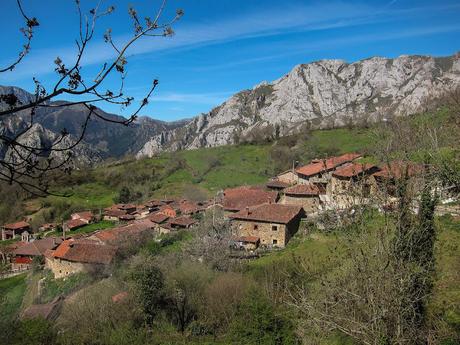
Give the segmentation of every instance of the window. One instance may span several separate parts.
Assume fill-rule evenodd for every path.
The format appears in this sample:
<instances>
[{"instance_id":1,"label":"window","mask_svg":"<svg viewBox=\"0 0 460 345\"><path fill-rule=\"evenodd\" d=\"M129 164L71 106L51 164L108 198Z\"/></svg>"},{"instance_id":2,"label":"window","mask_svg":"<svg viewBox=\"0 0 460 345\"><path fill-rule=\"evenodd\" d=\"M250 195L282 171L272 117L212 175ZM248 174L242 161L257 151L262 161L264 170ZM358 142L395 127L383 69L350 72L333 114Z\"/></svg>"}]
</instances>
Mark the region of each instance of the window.
<instances>
[{"instance_id":1,"label":"window","mask_svg":"<svg viewBox=\"0 0 460 345\"><path fill-rule=\"evenodd\" d=\"M277 240L275 239L273 239L272 243L274 244L272 245L277 245Z\"/></svg>"},{"instance_id":2,"label":"window","mask_svg":"<svg viewBox=\"0 0 460 345\"><path fill-rule=\"evenodd\" d=\"M256 224L255 223L253 229L256 230L258 230L258 225Z\"/></svg>"},{"instance_id":3,"label":"window","mask_svg":"<svg viewBox=\"0 0 460 345\"><path fill-rule=\"evenodd\" d=\"M272 231L277 231L278 230L278 226L276 225L272 225Z\"/></svg>"}]
</instances>

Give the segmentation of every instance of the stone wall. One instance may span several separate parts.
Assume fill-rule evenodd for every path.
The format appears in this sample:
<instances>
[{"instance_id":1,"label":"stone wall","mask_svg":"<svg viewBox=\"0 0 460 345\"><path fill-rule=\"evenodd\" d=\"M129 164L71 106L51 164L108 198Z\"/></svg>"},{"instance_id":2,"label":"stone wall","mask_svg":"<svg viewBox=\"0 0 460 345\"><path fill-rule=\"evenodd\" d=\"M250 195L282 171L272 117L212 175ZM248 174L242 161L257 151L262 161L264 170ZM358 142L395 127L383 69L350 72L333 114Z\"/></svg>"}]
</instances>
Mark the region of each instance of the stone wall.
<instances>
[{"instance_id":1,"label":"stone wall","mask_svg":"<svg viewBox=\"0 0 460 345\"><path fill-rule=\"evenodd\" d=\"M55 279L62 278L76 273L85 272L93 272L97 270L100 265L96 265L84 263L74 262L63 260L56 258L46 258L45 267L49 269L53 272Z\"/></svg>"},{"instance_id":2,"label":"stone wall","mask_svg":"<svg viewBox=\"0 0 460 345\"><path fill-rule=\"evenodd\" d=\"M283 195L281 198L280 202L281 204L290 205L302 206L307 213L314 213L319 211L320 205L320 201L319 196L297 196Z\"/></svg>"},{"instance_id":3,"label":"stone wall","mask_svg":"<svg viewBox=\"0 0 460 345\"><path fill-rule=\"evenodd\" d=\"M277 178L279 181L290 184L294 184L298 182L298 175L291 171L289 171L278 175Z\"/></svg>"}]
</instances>

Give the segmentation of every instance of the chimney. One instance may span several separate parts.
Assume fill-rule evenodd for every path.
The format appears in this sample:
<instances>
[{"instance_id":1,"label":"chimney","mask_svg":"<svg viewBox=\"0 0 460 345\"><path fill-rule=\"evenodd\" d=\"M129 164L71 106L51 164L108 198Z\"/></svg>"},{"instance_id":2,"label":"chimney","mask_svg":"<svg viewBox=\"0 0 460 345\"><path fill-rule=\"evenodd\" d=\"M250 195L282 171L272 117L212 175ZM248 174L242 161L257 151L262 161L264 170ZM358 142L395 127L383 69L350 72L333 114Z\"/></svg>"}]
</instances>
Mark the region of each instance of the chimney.
<instances>
[{"instance_id":1,"label":"chimney","mask_svg":"<svg viewBox=\"0 0 460 345\"><path fill-rule=\"evenodd\" d=\"M246 211L247 215L250 215L249 206L246 206Z\"/></svg>"},{"instance_id":2,"label":"chimney","mask_svg":"<svg viewBox=\"0 0 460 345\"><path fill-rule=\"evenodd\" d=\"M268 198L268 204L271 204L272 202L272 200L269 196Z\"/></svg>"}]
</instances>

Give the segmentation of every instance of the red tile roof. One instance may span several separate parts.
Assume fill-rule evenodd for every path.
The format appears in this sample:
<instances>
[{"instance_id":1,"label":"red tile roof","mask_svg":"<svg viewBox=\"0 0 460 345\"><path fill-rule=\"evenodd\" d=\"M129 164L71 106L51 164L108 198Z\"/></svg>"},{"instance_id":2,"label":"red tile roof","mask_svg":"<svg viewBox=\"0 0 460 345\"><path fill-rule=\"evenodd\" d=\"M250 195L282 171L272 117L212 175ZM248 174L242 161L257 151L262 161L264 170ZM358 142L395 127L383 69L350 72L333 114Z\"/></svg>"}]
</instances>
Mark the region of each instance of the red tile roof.
<instances>
[{"instance_id":1,"label":"red tile roof","mask_svg":"<svg viewBox=\"0 0 460 345\"><path fill-rule=\"evenodd\" d=\"M70 239L63 242L53 253L53 257L69 261L75 262L99 264L109 264L114 259L117 249L117 247L98 243L94 241L86 241L74 240Z\"/></svg>"},{"instance_id":2,"label":"red tile roof","mask_svg":"<svg viewBox=\"0 0 460 345\"><path fill-rule=\"evenodd\" d=\"M299 206L286 205L276 204L263 204L261 205L242 210L236 213L229 216L230 218L242 220L247 220L278 223L281 224L286 224L297 217L303 215L303 208Z\"/></svg>"},{"instance_id":3,"label":"red tile roof","mask_svg":"<svg viewBox=\"0 0 460 345\"><path fill-rule=\"evenodd\" d=\"M188 227L192 225L197 223L197 221L189 217L183 216L181 217L179 217L171 219L169 222L172 226Z\"/></svg>"},{"instance_id":4,"label":"red tile roof","mask_svg":"<svg viewBox=\"0 0 460 345\"><path fill-rule=\"evenodd\" d=\"M19 222L7 224L4 225L4 228L10 230L16 230L24 228L26 228L30 227L30 224L24 221L21 221Z\"/></svg>"},{"instance_id":5,"label":"red tile roof","mask_svg":"<svg viewBox=\"0 0 460 345\"><path fill-rule=\"evenodd\" d=\"M145 231L152 229L154 224L151 222L146 222L142 221L144 222L139 222L112 229L99 231L89 238L95 238L103 242L112 243L119 241L124 241L128 237L133 237L137 236Z\"/></svg>"},{"instance_id":6,"label":"red tile roof","mask_svg":"<svg viewBox=\"0 0 460 345\"><path fill-rule=\"evenodd\" d=\"M197 203L185 200L179 203L179 209L182 214L190 214L198 212L200 209L197 204Z\"/></svg>"},{"instance_id":7,"label":"red tile roof","mask_svg":"<svg viewBox=\"0 0 460 345\"><path fill-rule=\"evenodd\" d=\"M148 217L148 219L155 223L159 224L165 222L168 218L169 220L169 216L162 213L154 213Z\"/></svg>"},{"instance_id":8,"label":"red tile roof","mask_svg":"<svg viewBox=\"0 0 460 345\"><path fill-rule=\"evenodd\" d=\"M300 184L287 188L283 189L283 193L288 195L309 196L315 196L321 194L320 188L317 186L313 184Z\"/></svg>"},{"instance_id":9,"label":"red tile roof","mask_svg":"<svg viewBox=\"0 0 460 345\"><path fill-rule=\"evenodd\" d=\"M376 165L371 164L367 163L362 164L358 163L353 163L346 166L338 168L338 169L333 172L333 175L339 177L345 177L347 178L357 176L363 174L372 170L376 170L378 169Z\"/></svg>"},{"instance_id":10,"label":"red tile roof","mask_svg":"<svg viewBox=\"0 0 460 345\"><path fill-rule=\"evenodd\" d=\"M295 170L297 173L306 176L313 176L323 172L329 171L345 163L352 161L362 156L360 154L352 153L348 153L337 157L333 157L323 160L315 160L311 163Z\"/></svg>"},{"instance_id":11,"label":"red tile roof","mask_svg":"<svg viewBox=\"0 0 460 345\"><path fill-rule=\"evenodd\" d=\"M407 173L409 177L422 173L424 169L424 165L411 162L395 161L382 167L381 170L373 174L373 175L377 177L388 178L394 178L399 179Z\"/></svg>"},{"instance_id":12,"label":"red tile roof","mask_svg":"<svg viewBox=\"0 0 460 345\"><path fill-rule=\"evenodd\" d=\"M253 206L258 205L269 202L276 202L278 195L277 191L266 191L258 187L243 186L224 190L224 195L223 206L225 210L232 211L238 211L244 209L249 206Z\"/></svg>"},{"instance_id":13,"label":"red tile roof","mask_svg":"<svg viewBox=\"0 0 460 345\"><path fill-rule=\"evenodd\" d=\"M73 219L66 222L65 223L69 230L73 230L86 225L88 224L84 221L80 219Z\"/></svg>"},{"instance_id":14,"label":"red tile roof","mask_svg":"<svg viewBox=\"0 0 460 345\"><path fill-rule=\"evenodd\" d=\"M43 255L47 249L54 249L63 241L59 238L49 237L42 239L36 240L32 242L27 243L13 251L13 255L26 256L39 256Z\"/></svg>"}]
</instances>

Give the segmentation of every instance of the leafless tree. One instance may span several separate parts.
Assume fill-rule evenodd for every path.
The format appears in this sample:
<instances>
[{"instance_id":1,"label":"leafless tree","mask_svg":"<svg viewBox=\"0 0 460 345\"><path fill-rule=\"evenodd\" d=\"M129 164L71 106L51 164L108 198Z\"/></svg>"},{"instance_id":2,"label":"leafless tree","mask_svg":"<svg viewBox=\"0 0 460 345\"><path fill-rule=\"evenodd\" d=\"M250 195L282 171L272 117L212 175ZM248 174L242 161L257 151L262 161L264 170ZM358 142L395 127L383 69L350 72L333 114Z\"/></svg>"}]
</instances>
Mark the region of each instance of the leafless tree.
<instances>
[{"instance_id":1,"label":"leafless tree","mask_svg":"<svg viewBox=\"0 0 460 345\"><path fill-rule=\"evenodd\" d=\"M118 42L112 35L112 29L108 28L103 36L104 41L113 51L114 59L102 63L97 74L93 76L84 76L82 73L84 57L88 54L89 44L95 37L96 28L100 19L114 12L115 6L102 7L102 0L97 1L96 6L88 11L84 10L79 0L75 0L79 21L79 33L75 43L78 51L72 61L64 61L58 55L54 61L57 78L52 88L46 89L38 79L33 77L35 88L32 99L25 101L20 99L14 93L0 94L0 121L21 116L26 122L26 126L12 135L0 134L0 145L13 153L0 159L0 180L12 184L17 184L30 193L39 194L50 193L46 178L49 171L64 171L69 173L71 169L72 150L83 141L90 119L96 118L109 122L127 126L135 121L139 113L148 103L150 97L158 85L158 79L154 80L145 96L138 104L134 105L134 98L124 94L124 83L126 76L127 53L137 41L143 37L168 37L174 34L172 26L184 13L179 9L171 19L161 23L161 18L166 6L166 0L161 0L159 7L151 16L147 14L144 21L133 6L129 8L128 13L133 23L133 35L124 42ZM66 128L62 128L60 135L49 145L31 145L22 139L32 128L36 122L37 112L43 108L63 108L80 104L86 110L87 114L81 126L81 132L76 137L69 140L70 135ZM25 43L17 58L6 66L0 66L0 73L14 73L15 68L25 59L31 48L36 30L39 26L39 20L27 14L21 0L17 0L17 7L26 24L20 29L25 38ZM122 120L107 118L95 106L101 103L115 104L126 107L134 106L135 108L127 119ZM104 82L112 74L118 74L119 84L116 90L106 89ZM73 102L52 102L59 96L72 96ZM52 156L52 152L60 154L60 160Z\"/></svg>"}]
</instances>

